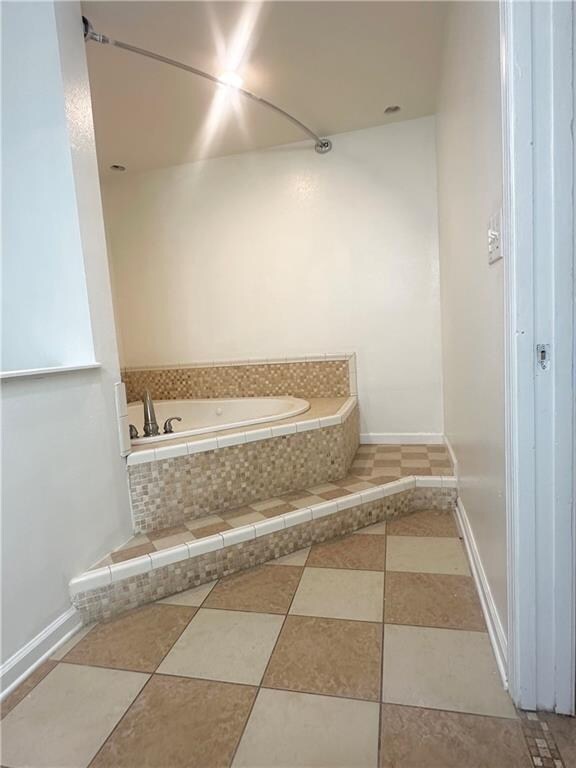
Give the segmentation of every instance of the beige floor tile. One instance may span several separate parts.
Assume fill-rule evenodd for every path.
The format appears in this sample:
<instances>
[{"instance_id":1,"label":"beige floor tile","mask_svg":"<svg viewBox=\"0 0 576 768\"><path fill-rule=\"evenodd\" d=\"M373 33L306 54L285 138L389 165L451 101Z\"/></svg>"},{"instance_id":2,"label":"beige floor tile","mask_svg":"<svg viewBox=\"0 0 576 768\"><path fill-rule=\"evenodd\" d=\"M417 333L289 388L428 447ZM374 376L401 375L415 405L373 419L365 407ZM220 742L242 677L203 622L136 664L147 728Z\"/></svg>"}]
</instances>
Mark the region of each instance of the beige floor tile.
<instances>
[{"instance_id":1,"label":"beige floor tile","mask_svg":"<svg viewBox=\"0 0 576 768\"><path fill-rule=\"evenodd\" d=\"M318 504L323 503L326 499L324 498L326 494L321 495L308 495L301 498L292 500L289 502L293 507L297 509L301 509L309 507ZM333 493L333 491L329 491L328 493Z\"/></svg>"},{"instance_id":2,"label":"beige floor tile","mask_svg":"<svg viewBox=\"0 0 576 768\"><path fill-rule=\"evenodd\" d=\"M195 612L194 606L151 604L122 615L108 622L97 624L64 658L64 662L145 672L153 672L185 628Z\"/></svg>"},{"instance_id":3,"label":"beige floor tile","mask_svg":"<svg viewBox=\"0 0 576 768\"><path fill-rule=\"evenodd\" d=\"M234 527L239 527L256 523L261 521L267 519L265 515L257 512L252 512L244 514L234 517L227 518L227 522Z\"/></svg>"},{"instance_id":4,"label":"beige floor tile","mask_svg":"<svg viewBox=\"0 0 576 768\"><path fill-rule=\"evenodd\" d=\"M351 495L351 492L342 487L324 492L320 495L319 501L333 500L335 499L342 498L346 496ZM319 503L318 501L314 503Z\"/></svg>"},{"instance_id":5,"label":"beige floor tile","mask_svg":"<svg viewBox=\"0 0 576 768\"><path fill-rule=\"evenodd\" d=\"M256 502L251 503L250 507L259 512L263 512L278 506L282 506L285 502L278 498L272 498L267 500Z\"/></svg>"},{"instance_id":6,"label":"beige floor tile","mask_svg":"<svg viewBox=\"0 0 576 768\"><path fill-rule=\"evenodd\" d=\"M290 609L290 614L377 622L382 621L384 578L384 573L367 571L306 567Z\"/></svg>"},{"instance_id":7,"label":"beige floor tile","mask_svg":"<svg viewBox=\"0 0 576 768\"><path fill-rule=\"evenodd\" d=\"M382 536L363 537L351 535L343 538L316 544L312 546L307 562L308 567L320 567L354 569L373 571L385 571L386 538Z\"/></svg>"},{"instance_id":8,"label":"beige floor tile","mask_svg":"<svg viewBox=\"0 0 576 768\"><path fill-rule=\"evenodd\" d=\"M157 550L165 549L187 543L193 540L194 536L188 529L186 533L180 533L160 538L154 540L154 544Z\"/></svg>"},{"instance_id":9,"label":"beige floor tile","mask_svg":"<svg viewBox=\"0 0 576 768\"><path fill-rule=\"evenodd\" d=\"M91 630L96 625L92 622L91 624L84 626L79 630L67 641L54 652L50 658L57 661L63 659L65 655L77 645L79 641L83 639Z\"/></svg>"},{"instance_id":10,"label":"beige floor tile","mask_svg":"<svg viewBox=\"0 0 576 768\"><path fill-rule=\"evenodd\" d=\"M401 571L463 575L470 575L467 561L463 546L459 539L435 537L399 536L387 535L387 546L386 569L390 571Z\"/></svg>"},{"instance_id":11,"label":"beige floor tile","mask_svg":"<svg viewBox=\"0 0 576 768\"><path fill-rule=\"evenodd\" d=\"M145 543L137 546L124 548L120 550L111 553L109 557L110 557L113 563L118 563L130 559L143 556L155 551L155 545L151 543Z\"/></svg>"},{"instance_id":12,"label":"beige floor tile","mask_svg":"<svg viewBox=\"0 0 576 768\"><path fill-rule=\"evenodd\" d=\"M148 537L151 541L155 542L155 540L160 539L166 538L170 536L174 536L180 534L188 534L189 530L186 526L182 524L157 530L149 533Z\"/></svg>"},{"instance_id":13,"label":"beige floor tile","mask_svg":"<svg viewBox=\"0 0 576 768\"><path fill-rule=\"evenodd\" d=\"M261 514L268 518L276 517L283 514L294 511L297 507L290 503L282 503L272 507L260 510L260 514Z\"/></svg>"},{"instance_id":14,"label":"beige floor tile","mask_svg":"<svg viewBox=\"0 0 576 768\"><path fill-rule=\"evenodd\" d=\"M280 565L303 566L306 564L307 558L310 551L310 547L307 547L281 557L269 562L270 565Z\"/></svg>"},{"instance_id":15,"label":"beige floor tile","mask_svg":"<svg viewBox=\"0 0 576 768\"><path fill-rule=\"evenodd\" d=\"M352 493L356 493L365 490L369 490L374 487L373 483L361 480L358 478L356 482L351 482L346 484L345 489Z\"/></svg>"},{"instance_id":16,"label":"beige floor tile","mask_svg":"<svg viewBox=\"0 0 576 768\"><path fill-rule=\"evenodd\" d=\"M159 673L247 684L259 685L285 618L279 615L208 609L200 609L159 667Z\"/></svg>"},{"instance_id":17,"label":"beige floor tile","mask_svg":"<svg viewBox=\"0 0 576 768\"><path fill-rule=\"evenodd\" d=\"M218 581L213 581L173 595L157 602L171 605L200 606L216 584Z\"/></svg>"},{"instance_id":18,"label":"beige floor tile","mask_svg":"<svg viewBox=\"0 0 576 768\"><path fill-rule=\"evenodd\" d=\"M126 542L122 546L118 547L115 551L120 551L142 545L151 543L152 536L149 537L147 534L139 534L132 537Z\"/></svg>"},{"instance_id":19,"label":"beige floor tile","mask_svg":"<svg viewBox=\"0 0 576 768\"><path fill-rule=\"evenodd\" d=\"M289 503L293 504L298 501L307 498L311 495L308 491L304 489L299 489L301 490L290 491L277 497L285 503Z\"/></svg>"},{"instance_id":20,"label":"beige floor tile","mask_svg":"<svg viewBox=\"0 0 576 768\"><path fill-rule=\"evenodd\" d=\"M88 765L100 747L148 680L147 674L65 664L60 664L41 681L27 697L3 719L2 764L14 768L26 767L41 768L83 768Z\"/></svg>"},{"instance_id":21,"label":"beige floor tile","mask_svg":"<svg viewBox=\"0 0 576 768\"><path fill-rule=\"evenodd\" d=\"M263 685L267 687L379 701L380 691L382 624L376 623L296 616L288 616L265 674Z\"/></svg>"},{"instance_id":22,"label":"beige floor tile","mask_svg":"<svg viewBox=\"0 0 576 768\"><path fill-rule=\"evenodd\" d=\"M13 709L57 666L57 660L53 659L48 659L39 666L21 683L6 696L2 700L0 704L0 719L4 718Z\"/></svg>"},{"instance_id":23,"label":"beige floor tile","mask_svg":"<svg viewBox=\"0 0 576 768\"><path fill-rule=\"evenodd\" d=\"M232 610L285 614L288 610L300 579L302 569L292 566L271 566L265 565L221 579L204 602L204 608L218 608Z\"/></svg>"},{"instance_id":24,"label":"beige floor tile","mask_svg":"<svg viewBox=\"0 0 576 768\"><path fill-rule=\"evenodd\" d=\"M247 726L233 762L234 768L325 768L374 768L377 762L379 708L376 703L331 697L263 689L259 693Z\"/></svg>"},{"instance_id":25,"label":"beige floor tile","mask_svg":"<svg viewBox=\"0 0 576 768\"><path fill-rule=\"evenodd\" d=\"M480 603L472 577L455 575L402 572L388 571L385 581L385 623L458 629L487 632Z\"/></svg>"},{"instance_id":26,"label":"beige floor tile","mask_svg":"<svg viewBox=\"0 0 576 768\"><path fill-rule=\"evenodd\" d=\"M384 521L360 529L355 532L355 534L383 535L386 535L387 525L386 521Z\"/></svg>"},{"instance_id":27,"label":"beige floor tile","mask_svg":"<svg viewBox=\"0 0 576 768\"><path fill-rule=\"evenodd\" d=\"M444 537L458 537L458 530L453 516L450 512L431 510L414 513L389 521L388 535L393 536L421 536Z\"/></svg>"},{"instance_id":28,"label":"beige floor tile","mask_svg":"<svg viewBox=\"0 0 576 768\"><path fill-rule=\"evenodd\" d=\"M254 687L168 676L155 675L148 684L95 759L89 768L222 768L229 766L257 693Z\"/></svg>"},{"instance_id":29,"label":"beige floor tile","mask_svg":"<svg viewBox=\"0 0 576 768\"><path fill-rule=\"evenodd\" d=\"M503 688L487 634L478 632L394 625L385 624L384 637L383 702L512 718L516 717L515 710L507 693Z\"/></svg>"},{"instance_id":30,"label":"beige floor tile","mask_svg":"<svg viewBox=\"0 0 576 768\"><path fill-rule=\"evenodd\" d=\"M402 470L398 467L378 467L374 469L374 470L370 478L375 484L380 477L382 482L390 482L394 480L399 479L402 475Z\"/></svg>"},{"instance_id":31,"label":"beige floor tile","mask_svg":"<svg viewBox=\"0 0 576 768\"><path fill-rule=\"evenodd\" d=\"M331 483L325 483L306 489L309 494L314 495L320 494L328 491L337 489L339 487Z\"/></svg>"},{"instance_id":32,"label":"beige floor tile","mask_svg":"<svg viewBox=\"0 0 576 768\"><path fill-rule=\"evenodd\" d=\"M381 753L380 768L529 768L531 762L519 722L506 719L384 704L382 710Z\"/></svg>"},{"instance_id":33,"label":"beige floor tile","mask_svg":"<svg viewBox=\"0 0 576 768\"><path fill-rule=\"evenodd\" d=\"M232 526L226 521L222 521L222 522L195 528L191 531L193 535L196 539L202 538L214 535L221 532L232 529Z\"/></svg>"},{"instance_id":34,"label":"beige floor tile","mask_svg":"<svg viewBox=\"0 0 576 768\"><path fill-rule=\"evenodd\" d=\"M220 516L228 523L230 518L237 517L248 514L252 514L256 512L251 506L247 505L243 505L241 506L233 507L224 511L220 512Z\"/></svg>"},{"instance_id":35,"label":"beige floor tile","mask_svg":"<svg viewBox=\"0 0 576 768\"><path fill-rule=\"evenodd\" d=\"M184 523L189 530L194 531L195 529L204 527L210 525L223 522L223 518L217 515L209 515L204 517L188 520Z\"/></svg>"}]
</instances>

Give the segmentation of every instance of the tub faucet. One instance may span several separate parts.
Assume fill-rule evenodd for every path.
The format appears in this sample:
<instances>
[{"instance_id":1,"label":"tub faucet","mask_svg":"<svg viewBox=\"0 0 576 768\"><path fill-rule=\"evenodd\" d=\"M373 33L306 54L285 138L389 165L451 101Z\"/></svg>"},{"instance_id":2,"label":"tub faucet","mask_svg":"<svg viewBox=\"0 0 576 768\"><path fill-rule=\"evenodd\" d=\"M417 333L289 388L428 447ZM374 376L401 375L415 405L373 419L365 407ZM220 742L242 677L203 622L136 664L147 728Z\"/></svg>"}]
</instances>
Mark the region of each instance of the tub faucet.
<instances>
[{"instance_id":1,"label":"tub faucet","mask_svg":"<svg viewBox=\"0 0 576 768\"><path fill-rule=\"evenodd\" d=\"M156 418L153 402L149 390L146 390L143 397L144 417L144 435L148 437L160 435L159 427Z\"/></svg>"}]
</instances>

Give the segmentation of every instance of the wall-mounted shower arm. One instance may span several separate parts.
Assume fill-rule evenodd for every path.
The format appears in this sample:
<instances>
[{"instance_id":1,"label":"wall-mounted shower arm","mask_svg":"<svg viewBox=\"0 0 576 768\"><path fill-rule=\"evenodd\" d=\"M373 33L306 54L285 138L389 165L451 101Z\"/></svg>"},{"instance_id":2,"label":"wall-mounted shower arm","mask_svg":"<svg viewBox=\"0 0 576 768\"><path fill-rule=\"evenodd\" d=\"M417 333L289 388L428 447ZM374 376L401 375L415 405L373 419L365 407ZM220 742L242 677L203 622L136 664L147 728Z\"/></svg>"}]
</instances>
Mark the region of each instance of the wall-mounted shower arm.
<instances>
[{"instance_id":1,"label":"wall-mounted shower arm","mask_svg":"<svg viewBox=\"0 0 576 768\"><path fill-rule=\"evenodd\" d=\"M216 76L202 70L164 56L109 37L103 34L95 32L91 23L87 18L83 16L84 35L85 40L113 46L177 68L208 80L216 84L232 88L243 96L272 110L285 118L315 141L315 150L321 154L329 152L332 148L332 143L329 139L320 137L306 125L289 113L266 99L255 94L243 88L232 85L223 81Z\"/></svg>"}]
</instances>

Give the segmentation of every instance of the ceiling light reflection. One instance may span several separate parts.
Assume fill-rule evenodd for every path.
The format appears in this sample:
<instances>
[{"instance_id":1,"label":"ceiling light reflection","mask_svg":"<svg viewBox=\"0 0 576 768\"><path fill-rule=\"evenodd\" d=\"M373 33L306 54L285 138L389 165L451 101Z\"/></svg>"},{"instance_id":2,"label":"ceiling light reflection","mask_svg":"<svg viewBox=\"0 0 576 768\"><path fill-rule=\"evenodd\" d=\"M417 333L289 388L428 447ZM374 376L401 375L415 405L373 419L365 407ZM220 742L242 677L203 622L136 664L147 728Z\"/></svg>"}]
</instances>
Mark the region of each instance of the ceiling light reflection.
<instances>
[{"instance_id":1,"label":"ceiling light reflection","mask_svg":"<svg viewBox=\"0 0 576 768\"><path fill-rule=\"evenodd\" d=\"M217 10L212 15L211 26L219 66L217 70L223 73L218 77L222 82L233 87L216 89L208 112L200 133L197 151L200 158L205 157L214 141L223 130L232 114L236 112L235 119L242 113L239 94L234 92L234 89L243 87L243 80L239 72L248 60L255 41L255 33L263 2L244 4L229 40L225 40L215 15Z\"/></svg>"}]
</instances>

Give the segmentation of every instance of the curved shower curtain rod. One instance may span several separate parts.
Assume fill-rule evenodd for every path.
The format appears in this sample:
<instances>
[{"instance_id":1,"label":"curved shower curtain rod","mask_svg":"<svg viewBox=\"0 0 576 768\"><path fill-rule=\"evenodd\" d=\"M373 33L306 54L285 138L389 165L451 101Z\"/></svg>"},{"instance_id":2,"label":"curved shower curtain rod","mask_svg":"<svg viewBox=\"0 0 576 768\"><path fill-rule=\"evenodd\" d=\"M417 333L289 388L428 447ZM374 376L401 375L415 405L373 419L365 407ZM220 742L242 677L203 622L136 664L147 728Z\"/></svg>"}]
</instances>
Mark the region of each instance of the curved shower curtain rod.
<instances>
[{"instance_id":1,"label":"curved shower curtain rod","mask_svg":"<svg viewBox=\"0 0 576 768\"><path fill-rule=\"evenodd\" d=\"M163 63L185 71L208 80L216 84L232 88L245 97L262 105L281 115L299 128L315 141L315 151L321 154L329 152L332 148L332 143L329 139L320 137L302 122L286 111L269 101L243 88L232 85L207 72L161 55L126 43L95 32L93 27L89 20L83 16L84 36L85 40L113 46Z\"/></svg>"}]
</instances>

